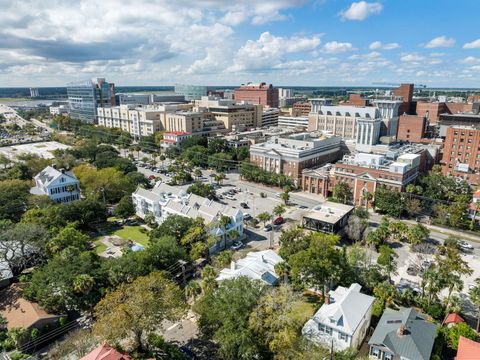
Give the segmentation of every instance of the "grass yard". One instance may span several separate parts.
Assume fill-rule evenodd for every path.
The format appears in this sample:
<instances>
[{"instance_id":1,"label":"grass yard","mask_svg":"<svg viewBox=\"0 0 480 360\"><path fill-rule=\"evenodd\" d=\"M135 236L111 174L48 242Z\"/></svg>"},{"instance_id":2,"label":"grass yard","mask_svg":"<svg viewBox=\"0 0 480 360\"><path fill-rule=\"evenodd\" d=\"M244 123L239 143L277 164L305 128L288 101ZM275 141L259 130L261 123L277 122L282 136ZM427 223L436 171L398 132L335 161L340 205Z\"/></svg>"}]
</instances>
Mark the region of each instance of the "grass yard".
<instances>
[{"instance_id":1,"label":"grass yard","mask_svg":"<svg viewBox=\"0 0 480 360\"><path fill-rule=\"evenodd\" d=\"M148 246L148 244L149 238L147 233L140 232L141 226L123 226L123 228L116 231L112 233L112 235L116 235L126 240L132 239L131 240L144 246L144 247Z\"/></svg>"},{"instance_id":2,"label":"grass yard","mask_svg":"<svg viewBox=\"0 0 480 360\"><path fill-rule=\"evenodd\" d=\"M107 246L101 242L101 238L104 238L102 237L101 237L94 241L95 248L95 252L98 256L99 255L105 251L107 250Z\"/></svg>"},{"instance_id":3,"label":"grass yard","mask_svg":"<svg viewBox=\"0 0 480 360\"><path fill-rule=\"evenodd\" d=\"M321 306L320 302L316 301L317 299L304 295L301 302L297 303L292 309L291 314L294 318L298 320L299 323L304 323L311 318L317 309Z\"/></svg>"}]
</instances>

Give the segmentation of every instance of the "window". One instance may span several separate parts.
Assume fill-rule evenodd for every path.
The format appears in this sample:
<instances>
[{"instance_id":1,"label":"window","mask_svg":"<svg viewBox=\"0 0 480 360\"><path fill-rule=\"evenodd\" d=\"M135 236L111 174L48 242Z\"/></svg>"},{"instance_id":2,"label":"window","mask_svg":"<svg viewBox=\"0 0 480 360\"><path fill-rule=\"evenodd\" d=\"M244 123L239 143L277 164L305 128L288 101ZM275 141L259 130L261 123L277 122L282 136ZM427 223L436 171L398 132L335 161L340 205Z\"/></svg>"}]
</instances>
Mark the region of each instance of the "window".
<instances>
[{"instance_id":1,"label":"window","mask_svg":"<svg viewBox=\"0 0 480 360\"><path fill-rule=\"evenodd\" d=\"M379 358L380 354L380 350L378 348L372 347L371 346L370 355L375 356L378 358Z\"/></svg>"},{"instance_id":2,"label":"window","mask_svg":"<svg viewBox=\"0 0 480 360\"><path fill-rule=\"evenodd\" d=\"M391 360L393 359L393 355L389 353L384 353L384 360Z\"/></svg>"},{"instance_id":3,"label":"window","mask_svg":"<svg viewBox=\"0 0 480 360\"><path fill-rule=\"evenodd\" d=\"M342 340L343 341L347 341L348 339L348 335L344 334L340 332L338 334L338 339Z\"/></svg>"},{"instance_id":4,"label":"window","mask_svg":"<svg viewBox=\"0 0 480 360\"><path fill-rule=\"evenodd\" d=\"M331 328L327 326L325 328L325 333L329 335L332 335L332 328Z\"/></svg>"}]
</instances>

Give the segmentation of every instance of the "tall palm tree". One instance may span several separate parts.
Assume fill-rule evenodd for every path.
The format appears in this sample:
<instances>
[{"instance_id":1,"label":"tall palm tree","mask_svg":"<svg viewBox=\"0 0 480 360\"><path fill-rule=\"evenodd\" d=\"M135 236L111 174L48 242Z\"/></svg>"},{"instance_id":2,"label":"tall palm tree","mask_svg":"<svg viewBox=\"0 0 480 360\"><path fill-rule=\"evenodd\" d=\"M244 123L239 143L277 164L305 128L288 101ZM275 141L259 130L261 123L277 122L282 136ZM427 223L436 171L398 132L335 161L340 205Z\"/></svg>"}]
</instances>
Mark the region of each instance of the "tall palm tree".
<instances>
[{"instance_id":1,"label":"tall palm tree","mask_svg":"<svg viewBox=\"0 0 480 360\"><path fill-rule=\"evenodd\" d=\"M201 287L197 281L191 281L186 285L185 290L185 294L187 298L188 299L194 301L195 301L195 299L201 292Z\"/></svg>"},{"instance_id":2,"label":"tall palm tree","mask_svg":"<svg viewBox=\"0 0 480 360\"><path fill-rule=\"evenodd\" d=\"M288 278L290 273L290 265L285 261L284 261L275 265L275 271L278 276L283 279L283 282L286 283L288 282Z\"/></svg>"},{"instance_id":3,"label":"tall palm tree","mask_svg":"<svg viewBox=\"0 0 480 360\"><path fill-rule=\"evenodd\" d=\"M273 214L276 216L280 216L286 212L285 207L282 205L279 204L275 206L273 210Z\"/></svg>"},{"instance_id":4,"label":"tall palm tree","mask_svg":"<svg viewBox=\"0 0 480 360\"><path fill-rule=\"evenodd\" d=\"M201 287L204 294L208 292L213 290L216 286L217 285L216 280L216 272L214 268L210 265L206 265L202 271L201 276L202 280L201 283Z\"/></svg>"}]
</instances>

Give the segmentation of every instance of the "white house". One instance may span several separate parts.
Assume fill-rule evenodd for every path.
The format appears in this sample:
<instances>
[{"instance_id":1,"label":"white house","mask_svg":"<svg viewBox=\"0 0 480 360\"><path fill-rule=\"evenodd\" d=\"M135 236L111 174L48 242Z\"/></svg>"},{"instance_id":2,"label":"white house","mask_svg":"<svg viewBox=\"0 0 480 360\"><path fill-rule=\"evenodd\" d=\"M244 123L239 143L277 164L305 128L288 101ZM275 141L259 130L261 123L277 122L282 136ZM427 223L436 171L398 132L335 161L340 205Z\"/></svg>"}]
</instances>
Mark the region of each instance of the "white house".
<instances>
[{"instance_id":1,"label":"white house","mask_svg":"<svg viewBox=\"0 0 480 360\"><path fill-rule=\"evenodd\" d=\"M333 345L335 351L340 351L350 347L357 349L364 339L370 324L374 297L360 293L361 286L355 282L348 288L340 286L334 291L329 292L325 302L313 317L313 318L307 321L302 330L302 334L310 340L325 345L329 347Z\"/></svg>"},{"instance_id":2,"label":"white house","mask_svg":"<svg viewBox=\"0 0 480 360\"><path fill-rule=\"evenodd\" d=\"M231 221L224 229L219 226L213 226L211 232L214 237L225 241L225 234L235 229L242 238L244 230L243 223L243 214L241 210L230 207L206 198L191 194L180 188L163 183L160 183L151 190L139 188L132 194L132 200L136 210L136 215L144 219L149 212L153 214L157 223L160 224L171 215L179 215L195 219L199 217L204 219L206 224L217 221L223 216L229 217ZM209 251L214 252L221 249L221 241L218 241Z\"/></svg>"},{"instance_id":3,"label":"white house","mask_svg":"<svg viewBox=\"0 0 480 360\"><path fill-rule=\"evenodd\" d=\"M50 197L50 198L58 203L68 203L80 199L80 191L79 182L73 173L64 171L64 169L58 170L51 166L48 166L34 177L36 185L35 187L31 188L30 193L37 195L45 195Z\"/></svg>"},{"instance_id":4,"label":"white house","mask_svg":"<svg viewBox=\"0 0 480 360\"><path fill-rule=\"evenodd\" d=\"M242 276L246 276L253 280L259 280L268 285L275 285L278 281L279 277L275 272L275 265L284 261L283 259L272 250L266 250L264 251L248 253L246 257L237 261L232 261L230 268L226 268L222 270L216 280L221 281L229 279L233 279Z\"/></svg>"}]
</instances>

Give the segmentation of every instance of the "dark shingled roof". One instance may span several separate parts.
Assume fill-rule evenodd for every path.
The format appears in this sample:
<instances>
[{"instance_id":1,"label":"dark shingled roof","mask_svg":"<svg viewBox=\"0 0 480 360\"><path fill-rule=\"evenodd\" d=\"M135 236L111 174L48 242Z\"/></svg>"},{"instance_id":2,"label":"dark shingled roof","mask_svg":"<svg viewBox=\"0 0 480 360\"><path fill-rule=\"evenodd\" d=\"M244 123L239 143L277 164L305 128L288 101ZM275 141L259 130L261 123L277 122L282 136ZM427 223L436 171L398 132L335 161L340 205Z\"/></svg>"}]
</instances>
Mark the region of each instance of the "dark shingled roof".
<instances>
[{"instance_id":1,"label":"dark shingled roof","mask_svg":"<svg viewBox=\"0 0 480 360\"><path fill-rule=\"evenodd\" d=\"M369 342L369 345L379 345L387 347L390 351L396 355L405 357L410 359L429 360L433 346L436 333L436 325L426 320L424 316L420 314L413 308L403 308L398 311L391 309L386 309L383 314ZM405 329L404 335L398 335L398 329L403 325Z\"/></svg>"}]
</instances>

